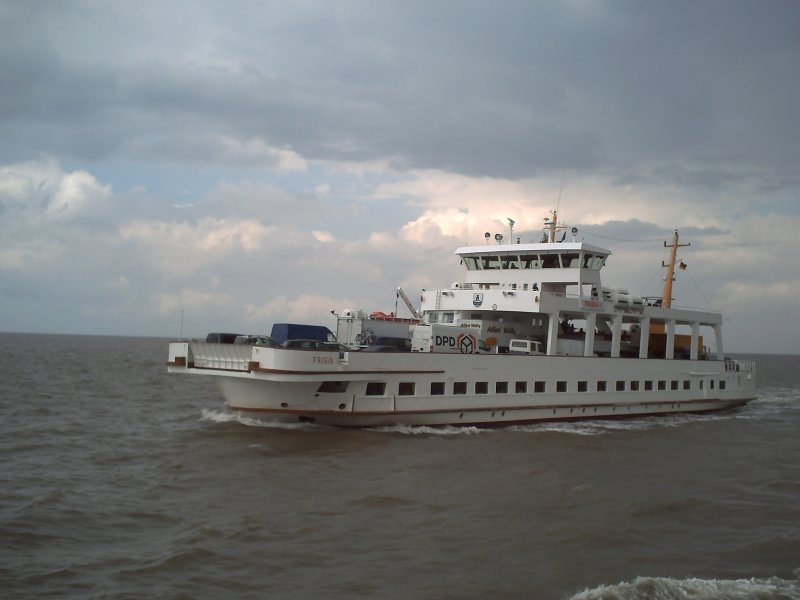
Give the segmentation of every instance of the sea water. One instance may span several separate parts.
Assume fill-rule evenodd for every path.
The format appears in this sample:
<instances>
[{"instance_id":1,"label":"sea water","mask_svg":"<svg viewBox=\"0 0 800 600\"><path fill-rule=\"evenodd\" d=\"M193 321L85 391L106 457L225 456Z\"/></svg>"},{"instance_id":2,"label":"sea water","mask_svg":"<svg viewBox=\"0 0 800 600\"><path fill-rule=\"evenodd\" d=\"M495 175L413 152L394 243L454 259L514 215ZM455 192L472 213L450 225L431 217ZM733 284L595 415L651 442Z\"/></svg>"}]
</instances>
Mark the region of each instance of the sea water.
<instances>
[{"instance_id":1,"label":"sea water","mask_svg":"<svg viewBox=\"0 0 800 600\"><path fill-rule=\"evenodd\" d=\"M800 358L796 356L747 356L758 363L759 399L736 412L538 425L502 429L389 427L364 430L342 430L311 425L274 425L233 418L222 409L222 399L212 378L166 374L166 339L0 334L0 598L28 598L529 599L800 599Z\"/></svg>"}]
</instances>

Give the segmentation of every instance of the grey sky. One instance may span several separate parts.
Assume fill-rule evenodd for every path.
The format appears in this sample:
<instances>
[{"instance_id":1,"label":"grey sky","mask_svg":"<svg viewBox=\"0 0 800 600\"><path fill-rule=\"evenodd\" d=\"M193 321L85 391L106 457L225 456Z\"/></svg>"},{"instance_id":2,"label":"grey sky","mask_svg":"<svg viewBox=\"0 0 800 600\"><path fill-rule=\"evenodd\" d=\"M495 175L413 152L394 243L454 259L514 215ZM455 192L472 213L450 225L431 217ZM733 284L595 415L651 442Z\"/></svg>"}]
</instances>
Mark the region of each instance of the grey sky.
<instances>
[{"instance_id":1,"label":"grey sky","mask_svg":"<svg viewBox=\"0 0 800 600\"><path fill-rule=\"evenodd\" d=\"M726 332L735 350L797 352L796 315L800 169L800 77L800 5L795 2L573 2L337 2L177 2L170 3L4 2L0 14L0 330L172 335L180 306L197 329L232 328L261 331L286 318L318 320L342 303L382 310L398 283L413 289L444 284L459 276L449 252L512 216L531 236L562 193L561 212L572 223L609 238L665 239L676 226L694 237L685 294L726 310ZM660 248L586 236L616 251L607 276L634 290L658 270ZM748 323L766 306L770 316L759 329Z\"/></svg>"}]
</instances>

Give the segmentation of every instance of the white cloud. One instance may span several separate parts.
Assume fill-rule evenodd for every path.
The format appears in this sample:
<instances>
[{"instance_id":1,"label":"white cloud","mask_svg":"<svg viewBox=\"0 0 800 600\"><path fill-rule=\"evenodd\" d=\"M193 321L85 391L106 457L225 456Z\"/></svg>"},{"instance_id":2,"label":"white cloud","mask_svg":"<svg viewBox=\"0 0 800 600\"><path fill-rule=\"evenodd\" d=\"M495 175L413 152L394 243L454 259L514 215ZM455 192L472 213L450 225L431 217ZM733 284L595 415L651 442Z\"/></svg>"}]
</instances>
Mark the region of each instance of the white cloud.
<instances>
[{"instance_id":1,"label":"white cloud","mask_svg":"<svg viewBox=\"0 0 800 600\"><path fill-rule=\"evenodd\" d=\"M53 194L46 211L48 216L59 218L74 216L78 213L88 209L95 203L107 201L111 196L111 185L104 185L99 183L94 176L85 171L76 171L62 176L58 185Z\"/></svg>"},{"instance_id":2,"label":"white cloud","mask_svg":"<svg viewBox=\"0 0 800 600\"><path fill-rule=\"evenodd\" d=\"M319 231L315 230L311 232L313 237L319 242L324 243L330 243L336 240L330 232L324 231Z\"/></svg>"}]
</instances>

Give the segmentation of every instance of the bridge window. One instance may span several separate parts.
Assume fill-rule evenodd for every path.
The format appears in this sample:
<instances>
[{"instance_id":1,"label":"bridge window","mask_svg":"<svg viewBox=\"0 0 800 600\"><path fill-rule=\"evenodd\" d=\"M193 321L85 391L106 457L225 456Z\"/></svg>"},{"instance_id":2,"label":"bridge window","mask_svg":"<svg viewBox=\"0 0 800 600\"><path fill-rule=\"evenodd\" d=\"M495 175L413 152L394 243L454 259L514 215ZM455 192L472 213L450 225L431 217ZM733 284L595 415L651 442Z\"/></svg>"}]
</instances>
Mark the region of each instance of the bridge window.
<instances>
[{"instance_id":1,"label":"bridge window","mask_svg":"<svg viewBox=\"0 0 800 600\"><path fill-rule=\"evenodd\" d=\"M519 257L516 255L506 255L501 258L501 264L503 269L515 269L519 268Z\"/></svg>"},{"instance_id":2,"label":"bridge window","mask_svg":"<svg viewBox=\"0 0 800 600\"><path fill-rule=\"evenodd\" d=\"M473 256L465 256L463 259L468 271L469 270L478 270L480 265L478 258Z\"/></svg>"},{"instance_id":3,"label":"bridge window","mask_svg":"<svg viewBox=\"0 0 800 600\"><path fill-rule=\"evenodd\" d=\"M539 258L538 254L525 254L520 256L520 262L523 269L530 269L539 268L540 266Z\"/></svg>"},{"instance_id":4,"label":"bridge window","mask_svg":"<svg viewBox=\"0 0 800 600\"><path fill-rule=\"evenodd\" d=\"M496 255L489 255L481 257L482 263L482 268L485 270L500 269L500 257Z\"/></svg>"},{"instance_id":5,"label":"bridge window","mask_svg":"<svg viewBox=\"0 0 800 600\"><path fill-rule=\"evenodd\" d=\"M544 268L560 268L559 255L557 254L543 254L541 257L541 266Z\"/></svg>"},{"instance_id":6,"label":"bridge window","mask_svg":"<svg viewBox=\"0 0 800 600\"><path fill-rule=\"evenodd\" d=\"M578 253L564 253L562 256L562 263L565 268L579 268L580 264L580 259Z\"/></svg>"}]
</instances>

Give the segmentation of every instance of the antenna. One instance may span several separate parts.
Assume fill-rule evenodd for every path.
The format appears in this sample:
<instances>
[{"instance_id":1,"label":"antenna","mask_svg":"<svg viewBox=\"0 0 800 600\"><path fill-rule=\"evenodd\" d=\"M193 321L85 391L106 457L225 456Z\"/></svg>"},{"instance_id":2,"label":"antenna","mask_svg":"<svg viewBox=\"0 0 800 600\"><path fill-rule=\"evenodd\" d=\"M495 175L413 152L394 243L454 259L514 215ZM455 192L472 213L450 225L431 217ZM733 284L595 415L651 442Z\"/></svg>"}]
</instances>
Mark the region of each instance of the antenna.
<instances>
[{"instance_id":1,"label":"antenna","mask_svg":"<svg viewBox=\"0 0 800 600\"><path fill-rule=\"evenodd\" d=\"M509 224L509 240L510 238L513 242L513 228L515 224L514 220L510 218L506 218Z\"/></svg>"}]
</instances>

